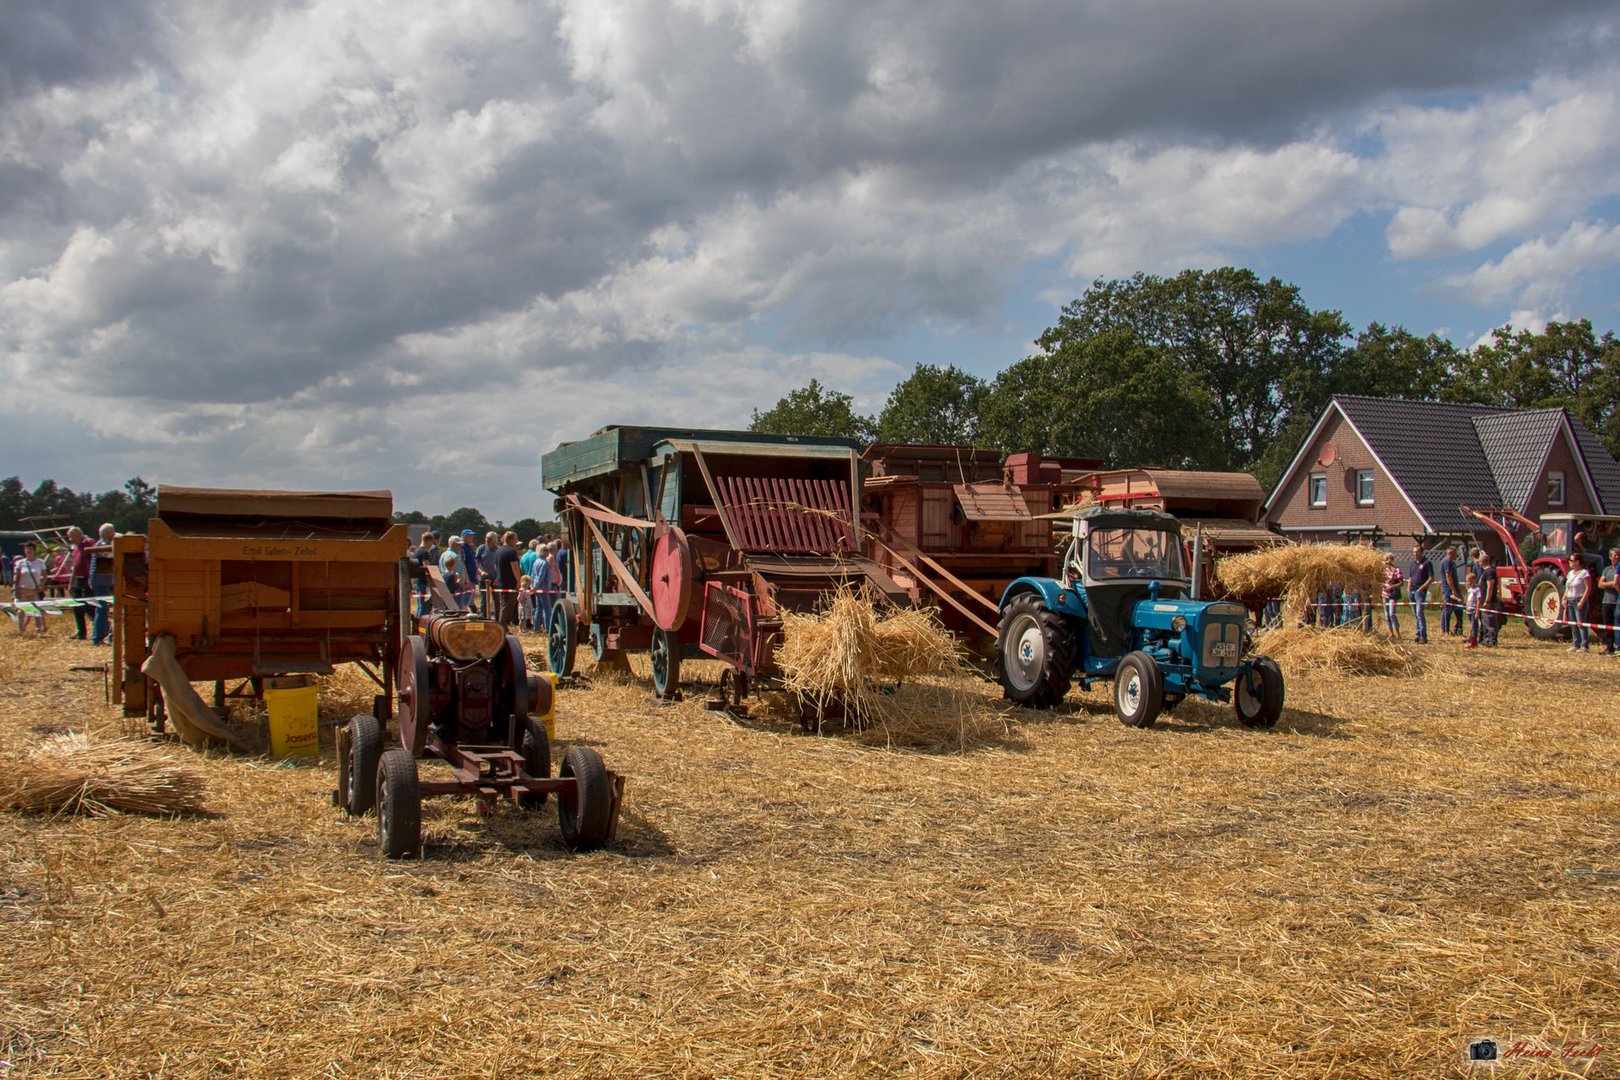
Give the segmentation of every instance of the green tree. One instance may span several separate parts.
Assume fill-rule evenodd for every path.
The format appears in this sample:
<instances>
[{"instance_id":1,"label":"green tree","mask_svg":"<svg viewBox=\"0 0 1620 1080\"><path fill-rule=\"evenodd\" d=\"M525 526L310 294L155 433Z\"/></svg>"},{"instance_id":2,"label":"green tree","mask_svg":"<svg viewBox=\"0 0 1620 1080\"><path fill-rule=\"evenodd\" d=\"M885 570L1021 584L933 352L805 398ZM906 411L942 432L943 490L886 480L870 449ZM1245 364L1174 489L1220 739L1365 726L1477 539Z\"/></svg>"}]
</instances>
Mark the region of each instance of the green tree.
<instances>
[{"instance_id":1,"label":"green tree","mask_svg":"<svg viewBox=\"0 0 1620 1080\"><path fill-rule=\"evenodd\" d=\"M980 415L990 388L986 382L953 366L944 367L917 364L912 374L892 391L876 422L876 441L892 443L935 444L974 444L979 437Z\"/></svg>"},{"instance_id":2,"label":"green tree","mask_svg":"<svg viewBox=\"0 0 1620 1080\"><path fill-rule=\"evenodd\" d=\"M854 413L852 396L829 390L812 378L807 386L790 392L764 413L754 409L749 431L785 435L805 435L852 438L868 443L874 438L875 428L872 418Z\"/></svg>"},{"instance_id":3,"label":"green tree","mask_svg":"<svg viewBox=\"0 0 1620 1080\"><path fill-rule=\"evenodd\" d=\"M461 507L444 516L434 516L431 520L433 531L444 536L458 534L464 530L471 529L476 535L480 544L486 533L495 528L475 507Z\"/></svg>"},{"instance_id":4,"label":"green tree","mask_svg":"<svg viewBox=\"0 0 1620 1080\"><path fill-rule=\"evenodd\" d=\"M424 513L418 510L396 511L393 515L393 520L396 524L415 525L425 525L430 523L430 518Z\"/></svg>"},{"instance_id":5,"label":"green tree","mask_svg":"<svg viewBox=\"0 0 1620 1080\"><path fill-rule=\"evenodd\" d=\"M1128 330L1144 345L1165 351L1195 376L1205 391L1225 449L1212 464L1218 467L1244 467L1255 461L1275 440L1294 412L1313 412L1344 349L1350 328L1337 311L1314 312L1301 301L1298 288L1273 278L1263 282L1250 270L1227 267L1209 271L1188 270L1170 279L1138 274L1127 280L1098 281L1079 299L1066 306L1057 326L1047 330L1037 343L1045 353L1056 353L1069 343L1117 330Z\"/></svg>"},{"instance_id":6,"label":"green tree","mask_svg":"<svg viewBox=\"0 0 1620 1080\"><path fill-rule=\"evenodd\" d=\"M544 524L534 517L525 517L514 521L510 527L511 531L515 532L524 544L548 531L555 532L555 529L548 530Z\"/></svg>"},{"instance_id":7,"label":"green tree","mask_svg":"<svg viewBox=\"0 0 1620 1080\"><path fill-rule=\"evenodd\" d=\"M1222 454L1213 401L1195 376L1177 363L1168 350L1147 346L1125 328L1104 333L1053 340L1055 349L1028 357L1001 372L989 388L983 413L983 442L1005 452L1034 451L1049 455L1097 457L1107 465L1149 465L1208 468Z\"/></svg>"}]
</instances>

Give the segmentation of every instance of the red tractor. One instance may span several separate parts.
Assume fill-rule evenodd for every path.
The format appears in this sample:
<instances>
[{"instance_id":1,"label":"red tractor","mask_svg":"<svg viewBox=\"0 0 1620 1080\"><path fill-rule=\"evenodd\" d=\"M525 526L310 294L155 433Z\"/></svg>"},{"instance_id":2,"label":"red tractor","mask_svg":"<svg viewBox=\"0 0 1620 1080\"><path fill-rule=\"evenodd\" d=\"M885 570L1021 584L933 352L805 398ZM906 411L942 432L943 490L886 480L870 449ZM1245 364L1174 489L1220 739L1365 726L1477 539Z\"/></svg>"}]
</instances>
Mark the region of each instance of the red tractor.
<instances>
[{"instance_id":1,"label":"red tractor","mask_svg":"<svg viewBox=\"0 0 1620 1080\"><path fill-rule=\"evenodd\" d=\"M1459 510L1490 527L1502 540L1509 564L1497 566L1504 610L1524 617L1529 634L1541 640L1558 640L1570 634L1563 615L1563 584L1574 560L1584 560L1595 575L1604 564L1606 551L1620 543L1620 517L1546 513L1538 524L1508 507L1479 511L1463 505ZM1526 540L1539 535L1540 545L1533 558L1527 560L1514 533L1522 531Z\"/></svg>"}]
</instances>

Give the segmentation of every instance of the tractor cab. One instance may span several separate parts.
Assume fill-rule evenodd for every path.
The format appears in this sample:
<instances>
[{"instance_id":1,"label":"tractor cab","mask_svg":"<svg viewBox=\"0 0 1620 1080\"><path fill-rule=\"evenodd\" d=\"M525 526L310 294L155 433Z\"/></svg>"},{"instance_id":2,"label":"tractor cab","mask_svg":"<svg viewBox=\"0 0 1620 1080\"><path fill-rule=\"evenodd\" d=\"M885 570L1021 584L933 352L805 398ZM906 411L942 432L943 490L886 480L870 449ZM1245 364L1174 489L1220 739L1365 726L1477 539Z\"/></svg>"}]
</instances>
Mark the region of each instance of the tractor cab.
<instances>
[{"instance_id":1,"label":"tractor cab","mask_svg":"<svg viewBox=\"0 0 1620 1080\"><path fill-rule=\"evenodd\" d=\"M1540 521L1541 548L1536 560L1556 560L1562 569L1567 571L1569 562L1573 558L1581 559L1594 569L1602 568L1607 549L1620 545L1620 518L1565 514L1544 514Z\"/></svg>"},{"instance_id":2,"label":"tractor cab","mask_svg":"<svg viewBox=\"0 0 1620 1080\"><path fill-rule=\"evenodd\" d=\"M1065 573L1082 593L1087 611L1093 655L1120 656L1130 641L1133 607L1142 600L1173 600L1186 594L1189 583L1179 522L1171 516L1151 510L1092 508L1080 511L1074 519L1074 539Z\"/></svg>"}]
</instances>

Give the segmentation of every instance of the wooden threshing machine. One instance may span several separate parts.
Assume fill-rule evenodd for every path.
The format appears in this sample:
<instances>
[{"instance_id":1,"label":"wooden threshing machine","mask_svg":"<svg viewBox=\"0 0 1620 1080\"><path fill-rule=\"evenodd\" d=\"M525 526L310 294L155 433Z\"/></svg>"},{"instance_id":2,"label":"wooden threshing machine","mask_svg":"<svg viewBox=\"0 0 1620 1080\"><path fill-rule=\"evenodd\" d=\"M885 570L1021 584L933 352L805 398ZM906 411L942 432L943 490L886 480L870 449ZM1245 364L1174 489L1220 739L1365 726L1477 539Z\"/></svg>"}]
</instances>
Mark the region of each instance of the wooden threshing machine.
<instances>
[{"instance_id":1,"label":"wooden threshing machine","mask_svg":"<svg viewBox=\"0 0 1620 1080\"><path fill-rule=\"evenodd\" d=\"M844 583L870 587L902 603L906 592L862 552L860 520L861 464L853 440L768 435L745 432L611 426L543 456L544 485L559 496L556 508L574 554L564 592L548 617L548 660L558 675L571 673L576 645L587 639L599 664L623 663L626 651L650 651L655 692L662 698L677 693L682 658L713 657L727 664L720 693L734 703L746 695L752 682L778 674L774 658L783 610L812 610L822 595Z\"/></svg>"},{"instance_id":2,"label":"wooden threshing machine","mask_svg":"<svg viewBox=\"0 0 1620 1080\"><path fill-rule=\"evenodd\" d=\"M1074 500L1076 488L1063 480L1062 469L1096 465L1095 461L1048 459L1025 453L1011 455L1004 461L997 451L966 446L875 444L863 454L872 469L863 486L863 505L877 526L868 534L867 553L919 603L939 602L944 624L965 641L994 642L1001 595L1010 582L1022 576L1056 576L1059 558L1053 537L1053 514Z\"/></svg>"},{"instance_id":3,"label":"wooden threshing machine","mask_svg":"<svg viewBox=\"0 0 1620 1080\"><path fill-rule=\"evenodd\" d=\"M399 655L408 626L407 527L392 522L392 498L389 492L305 492L195 489L161 486L147 536L125 535L114 540L115 601L119 626L114 638L115 696L128 716L146 716L161 732L165 719L164 694L142 668L155 651L174 661L187 682L215 682L215 707L225 703L227 681L242 680L234 695L260 694L265 677L330 673L336 664L357 663L378 683L375 712L379 720L391 717Z\"/></svg>"}]
</instances>

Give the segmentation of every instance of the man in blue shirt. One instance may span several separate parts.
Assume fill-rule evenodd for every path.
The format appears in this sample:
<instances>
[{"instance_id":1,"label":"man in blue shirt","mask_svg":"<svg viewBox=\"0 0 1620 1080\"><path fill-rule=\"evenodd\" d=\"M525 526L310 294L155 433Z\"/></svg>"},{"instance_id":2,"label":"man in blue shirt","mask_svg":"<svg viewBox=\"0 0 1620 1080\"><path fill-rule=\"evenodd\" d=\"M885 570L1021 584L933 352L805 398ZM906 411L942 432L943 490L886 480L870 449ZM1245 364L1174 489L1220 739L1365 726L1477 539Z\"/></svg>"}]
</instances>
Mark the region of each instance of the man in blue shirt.
<instances>
[{"instance_id":1,"label":"man in blue shirt","mask_svg":"<svg viewBox=\"0 0 1620 1080\"><path fill-rule=\"evenodd\" d=\"M1407 572L1409 591L1414 607L1414 643L1428 644L1425 603L1427 590L1433 579L1432 567L1425 556L1421 542L1415 542L1410 563Z\"/></svg>"},{"instance_id":2,"label":"man in blue shirt","mask_svg":"<svg viewBox=\"0 0 1620 1080\"><path fill-rule=\"evenodd\" d=\"M1438 574L1442 600L1442 613L1441 624L1442 634L1463 635L1463 615L1459 600L1462 594L1457 571L1455 546L1447 545L1439 564Z\"/></svg>"}]
</instances>

